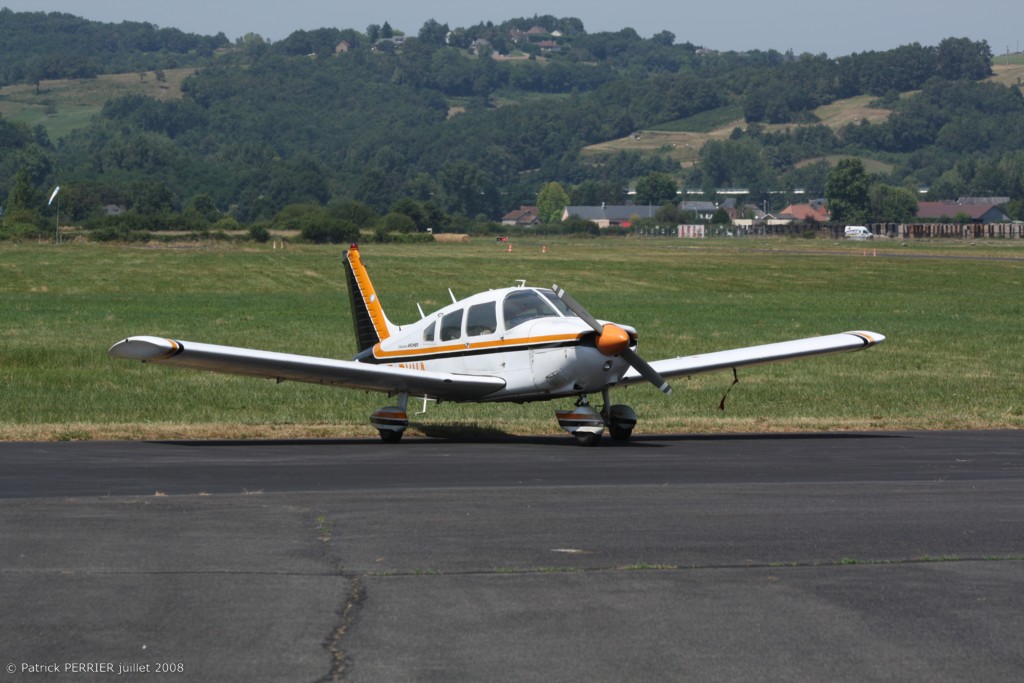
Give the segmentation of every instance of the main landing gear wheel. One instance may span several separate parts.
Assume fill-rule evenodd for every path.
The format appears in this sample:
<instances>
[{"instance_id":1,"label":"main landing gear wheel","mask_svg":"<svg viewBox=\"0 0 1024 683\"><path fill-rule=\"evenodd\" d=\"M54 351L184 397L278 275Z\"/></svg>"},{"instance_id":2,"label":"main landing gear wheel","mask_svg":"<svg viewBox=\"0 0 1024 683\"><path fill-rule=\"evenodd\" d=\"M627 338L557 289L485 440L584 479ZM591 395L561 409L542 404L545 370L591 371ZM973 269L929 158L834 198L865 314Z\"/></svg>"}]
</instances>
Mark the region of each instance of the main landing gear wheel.
<instances>
[{"instance_id":1,"label":"main landing gear wheel","mask_svg":"<svg viewBox=\"0 0 1024 683\"><path fill-rule=\"evenodd\" d=\"M637 416L630 406L621 404L609 405L609 396L606 388L604 395L606 409L602 411L602 417L605 421L612 439L618 441L625 441L629 439L637 422Z\"/></svg>"},{"instance_id":2,"label":"main landing gear wheel","mask_svg":"<svg viewBox=\"0 0 1024 683\"><path fill-rule=\"evenodd\" d=\"M400 441L405 430L408 426L407 408L408 394L403 392L398 395L398 405L385 407L374 412L370 418L371 425L377 430L383 443L394 444Z\"/></svg>"},{"instance_id":3,"label":"main landing gear wheel","mask_svg":"<svg viewBox=\"0 0 1024 683\"><path fill-rule=\"evenodd\" d=\"M628 428L619 426L613 423L609 427L609 434L613 440L620 441L626 441L630 439L633 430L632 427Z\"/></svg>"}]
</instances>

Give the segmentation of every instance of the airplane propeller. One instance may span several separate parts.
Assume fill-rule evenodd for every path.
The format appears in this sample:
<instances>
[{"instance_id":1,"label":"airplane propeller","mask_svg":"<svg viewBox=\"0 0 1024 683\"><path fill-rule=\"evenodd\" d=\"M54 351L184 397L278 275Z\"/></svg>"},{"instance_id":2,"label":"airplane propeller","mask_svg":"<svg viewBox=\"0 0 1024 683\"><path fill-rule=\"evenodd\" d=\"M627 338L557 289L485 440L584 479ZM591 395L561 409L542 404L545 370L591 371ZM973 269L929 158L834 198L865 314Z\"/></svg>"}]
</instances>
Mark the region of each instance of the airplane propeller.
<instances>
[{"instance_id":1,"label":"airplane propeller","mask_svg":"<svg viewBox=\"0 0 1024 683\"><path fill-rule=\"evenodd\" d=\"M602 324L595 318L577 301L567 292L557 285L553 285L552 289L555 293L572 311L592 328L597 334L597 348L606 355L619 355L629 363L639 374L665 394L671 394L672 390L665 379L649 364L634 351L628 347L629 339L628 333L620 327L611 323Z\"/></svg>"}]
</instances>

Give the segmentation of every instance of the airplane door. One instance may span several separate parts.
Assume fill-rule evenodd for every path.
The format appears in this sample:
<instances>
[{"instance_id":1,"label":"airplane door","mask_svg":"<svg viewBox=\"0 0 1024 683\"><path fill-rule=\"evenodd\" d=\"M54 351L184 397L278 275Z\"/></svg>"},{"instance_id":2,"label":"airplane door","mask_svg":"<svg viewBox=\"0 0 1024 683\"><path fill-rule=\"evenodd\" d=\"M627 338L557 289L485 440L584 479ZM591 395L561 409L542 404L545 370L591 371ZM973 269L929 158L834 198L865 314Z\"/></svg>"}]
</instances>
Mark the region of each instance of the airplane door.
<instances>
[{"instance_id":1,"label":"airplane door","mask_svg":"<svg viewBox=\"0 0 1024 683\"><path fill-rule=\"evenodd\" d=\"M495 374L505 371L505 354L500 354L501 346L495 343L501 339L496 310L496 302L491 301L469 306L466 315L464 342L466 347L465 366L467 371L476 374Z\"/></svg>"}]
</instances>

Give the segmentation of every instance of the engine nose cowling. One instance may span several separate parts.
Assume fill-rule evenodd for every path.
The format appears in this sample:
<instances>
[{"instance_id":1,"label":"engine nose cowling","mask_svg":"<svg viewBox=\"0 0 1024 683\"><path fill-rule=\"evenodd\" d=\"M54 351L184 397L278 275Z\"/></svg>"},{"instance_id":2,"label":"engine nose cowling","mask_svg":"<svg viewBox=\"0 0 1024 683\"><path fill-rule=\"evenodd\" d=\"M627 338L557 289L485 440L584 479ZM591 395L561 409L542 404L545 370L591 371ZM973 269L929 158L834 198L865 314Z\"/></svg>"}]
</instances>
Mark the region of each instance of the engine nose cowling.
<instances>
[{"instance_id":1,"label":"engine nose cowling","mask_svg":"<svg viewBox=\"0 0 1024 683\"><path fill-rule=\"evenodd\" d=\"M610 323L605 323L597 337L596 342L596 346L601 353L607 356L612 356L620 354L629 346L630 340L630 336L628 332L620 326Z\"/></svg>"}]
</instances>

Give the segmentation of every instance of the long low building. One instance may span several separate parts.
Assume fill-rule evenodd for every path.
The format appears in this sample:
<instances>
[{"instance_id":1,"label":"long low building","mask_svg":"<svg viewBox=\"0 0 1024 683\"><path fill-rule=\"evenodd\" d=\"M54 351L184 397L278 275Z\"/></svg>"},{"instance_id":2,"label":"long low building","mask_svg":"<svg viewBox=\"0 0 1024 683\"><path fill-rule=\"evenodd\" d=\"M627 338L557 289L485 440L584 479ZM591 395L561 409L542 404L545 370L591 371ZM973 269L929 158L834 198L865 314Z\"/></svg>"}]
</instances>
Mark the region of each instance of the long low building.
<instances>
[{"instance_id":1,"label":"long low building","mask_svg":"<svg viewBox=\"0 0 1024 683\"><path fill-rule=\"evenodd\" d=\"M923 201L918 203L917 218L926 220L933 219L940 219L959 220L964 223L979 223L983 224L1008 222L1012 219L997 206L989 203L965 203L954 201Z\"/></svg>"},{"instance_id":2,"label":"long low building","mask_svg":"<svg viewBox=\"0 0 1024 683\"><path fill-rule=\"evenodd\" d=\"M575 216L595 223L599 228L620 227L629 227L636 219L653 218L661 206L623 205L601 205L599 206L567 206L563 211L562 218L563 222L570 217Z\"/></svg>"}]
</instances>

